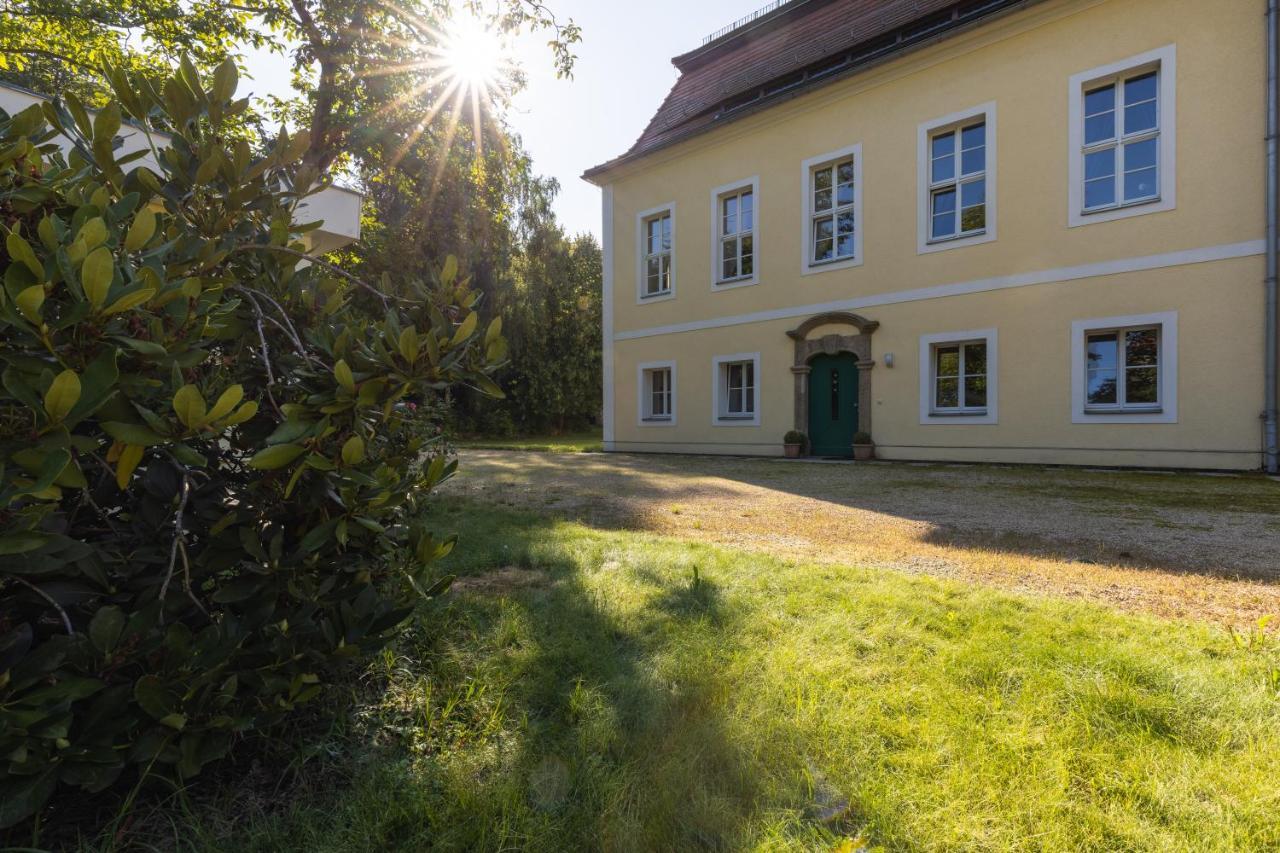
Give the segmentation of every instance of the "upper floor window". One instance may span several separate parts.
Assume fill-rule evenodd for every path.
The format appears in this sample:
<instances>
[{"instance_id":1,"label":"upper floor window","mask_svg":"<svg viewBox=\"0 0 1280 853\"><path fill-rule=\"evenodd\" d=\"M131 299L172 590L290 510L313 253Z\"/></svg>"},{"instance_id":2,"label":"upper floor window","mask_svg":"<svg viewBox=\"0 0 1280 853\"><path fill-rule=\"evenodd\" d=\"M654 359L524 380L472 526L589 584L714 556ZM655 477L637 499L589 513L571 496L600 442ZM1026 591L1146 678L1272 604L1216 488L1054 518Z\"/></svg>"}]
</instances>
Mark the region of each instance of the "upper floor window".
<instances>
[{"instance_id":1,"label":"upper floor window","mask_svg":"<svg viewBox=\"0 0 1280 853\"><path fill-rule=\"evenodd\" d=\"M920 409L921 423L996 423L996 354L997 338L995 328L977 331L926 335L921 338Z\"/></svg>"},{"instance_id":2,"label":"upper floor window","mask_svg":"<svg viewBox=\"0 0 1280 853\"><path fill-rule=\"evenodd\" d=\"M1104 318L1073 323L1073 422L1133 423L1176 422L1176 312L1158 314Z\"/></svg>"},{"instance_id":3,"label":"upper floor window","mask_svg":"<svg viewBox=\"0 0 1280 853\"><path fill-rule=\"evenodd\" d=\"M649 301L671 297L674 293L674 255L675 245L674 224L675 212L674 203L642 212L638 217L639 234L638 247L639 266L638 275L638 301Z\"/></svg>"},{"instance_id":4,"label":"upper floor window","mask_svg":"<svg viewBox=\"0 0 1280 853\"><path fill-rule=\"evenodd\" d=\"M920 211L920 253L987 241L995 238L994 147L995 106L990 104L925 123L920 126L919 176L921 188Z\"/></svg>"},{"instance_id":5,"label":"upper floor window","mask_svg":"<svg viewBox=\"0 0 1280 853\"><path fill-rule=\"evenodd\" d=\"M1174 187L1174 50L1171 46L1072 76L1070 86L1071 184L1069 222L1072 226L1172 208Z\"/></svg>"},{"instance_id":6,"label":"upper floor window","mask_svg":"<svg viewBox=\"0 0 1280 853\"><path fill-rule=\"evenodd\" d=\"M754 178L750 181L719 188L713 192L715 235L712 260L715 285L723 287L757 283L758 180Z\"/></svg>"},{"instance_id":7,"label":"upper floor window","mask_svg":"<svg viewBox=\"0 0 1280 853\"><path fill-rule=\"evenodd\" d=\"M802 273L844 268L861 263L861 195L860 190L861 146L857 145L806 160L803 165L804 217L802 243L805 252Z\"/></svg>"},{"instance_id":8,"label":"upper floor window","mask_svg":"<svg viewBox=\"0 0 1280 853\"><path fill-rule=\"evenodd\" d=\"M713 422L723 425L759 425L758 375L759 353L715 357L713 361L715 389L715 404Z\"/></svg>"}]
</instances>

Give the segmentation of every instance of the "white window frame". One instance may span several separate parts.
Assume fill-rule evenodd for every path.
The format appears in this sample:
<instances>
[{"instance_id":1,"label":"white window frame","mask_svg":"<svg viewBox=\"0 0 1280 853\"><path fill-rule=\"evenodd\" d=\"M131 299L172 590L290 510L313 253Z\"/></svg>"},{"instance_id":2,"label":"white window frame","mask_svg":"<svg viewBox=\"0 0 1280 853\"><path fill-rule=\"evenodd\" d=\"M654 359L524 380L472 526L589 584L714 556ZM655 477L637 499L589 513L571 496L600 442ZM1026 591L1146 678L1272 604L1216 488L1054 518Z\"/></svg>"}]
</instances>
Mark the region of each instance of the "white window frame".
<instances>
[{"instance_id":1,"label":"white window frame","mask_svg":"<svg viewBox=\"0 0 1280 853\"><path fill-rule=\"evenodd\" d=\"M677 367L675 360L641 362L637 367L637 422L639 427L671 427L677 424L677 392L678 388ZM650 380L653 373L662 370L668 370L670 385L668 391L670 412L668 416L653 416L652 411L652 388Z\"/></svg>"},{"instance_id":2,"label":"white window frame","mask_svg":"<svg viewBox=\"0 0 1280 853\"><path fill-rule=\"evenodd\" d=\"M648 304L669 300L675 298L677 282L676 273L676 244L677 238L675 202L671 202L637 213L636 266L637 284L636 294L637 304ZM671 242L668 265L670 290L647 296L645 290L647 279L647 226L649 221L668 215L671 220Z\"/></svg>"},{"instance_id":3,"label":"white window frame","mask_svg":"<svg viewBox=\"0 0 1280 853\"><path fill-rule=\"evenodd\" d=\"M1135 56L1072 75L1069 80L1069 114L1068 155L1069 170L1068 227L1075 227L1176 209L1176 45L1170 44ZM1117 205L1084 212L1084 94L1086 89L1153 70L1158 71L1157 108L1159 190L1157 198L1126 203L1119 199ZM1117 86L1117 108L1122 109L1122 87ZM1122 165L1117 162L1117 172L1122 171Z\"/></svg>"},{"instance_id":4,"label":"white window frame","mask_svg":"<svg viewBox=\"0 0 1280 853\"><path fill-rule=\"evenodd\" d=\"M997 124L996 103L992 101L918 124L917 171L918 231L917 254L925 254L995 241L997 237ZM934 136L955 129L959 144L959 129L981 117L986 124L985 165L986 224L983 231L966 236L959 236L932 240L931 235L931 141ZM959 167L959 151L957 147L957 176Z\"/></svg>"},{"instance_id":5,"label":"white window frame","mask_svg":"<svg viewBox=\"0 0 1280 853\"><path fill-rule=\"evenodd\" d=\"M975 330L929 334L920 336L919 353L919 423L924 424L998 424L998 334L995 328ZM938 347L969 344L985 343L987 350L987 405L982 408L937 409L935 405L934 387L935 383L935 352Z\"/></svg>"},{"instance_id":6,"label":"white window frame","mask_svg":"<svg viewBox=\"0 0 1280 853\"><path fill-rule=\"evenodd\" d=\"M1071 326L1071 399L1073 423L1138 424L1177 423L1177 356L1178 350L1177 311L1139 315L1117 316L1074 321ZM1143 407L1126 410L1115 408L1104 409L1091 407L1087 404L1087 389L1086 338L1089 334L1151 326L1159 327L1160 331L1158 408Z\"/></svg>"},{"instance_id":7,"label":"white window frame","mask_svg":"<svg viewBox=\"0 0 1280 853\"><path fill-rule=\"evenodd\" d=\"M711 290L720 291L759 284L760 279L760 181L758 175L717 187L711 191ZM722 264L722 241L724 237L722 230L721 200L749 190L752 194L753 206L751 237L753 246L752 256L753 270L752 275L725 280L721 278ZM735 232L740 234L748 232Z\"/></svg>"},{"instance_id":8,"label":"white window frame","mask_svg":"<svg viewBox=\"0 0 1280 853\"><path fill-rule=\"evenodd\" d=\"M802 198L801 237L802 256L801 261L801 275L808 275L857 267L863 264L863 235L864 229L862 197L862 144L858 143L804 160L801 165L801 194ZM851 157L853 161L854 179L854 199L850 208L854 216L854 253L852 257L820 261L813 260L813 222L818 215L813 208L813 175L818 169L831 166ZM840 211L840 207L833 206L831 211L823 213L824 217Z\"/></svg>"},{"instance_id":9,"label":"white window frame","mask_svg":"<svg viewBox=\"0 0 1280 853\"><path fill-rule=\"evenodd\" d=\"M762 397L761 388L760 352L715 356L712 361L712 409L711 416L713 426L726 427L759 427ZM753 377L752 396L753 410L750 415L731 415L727 413L727 388L723 380L726 364L750 361L753 365Z\"/></svg>"}]
</instances>

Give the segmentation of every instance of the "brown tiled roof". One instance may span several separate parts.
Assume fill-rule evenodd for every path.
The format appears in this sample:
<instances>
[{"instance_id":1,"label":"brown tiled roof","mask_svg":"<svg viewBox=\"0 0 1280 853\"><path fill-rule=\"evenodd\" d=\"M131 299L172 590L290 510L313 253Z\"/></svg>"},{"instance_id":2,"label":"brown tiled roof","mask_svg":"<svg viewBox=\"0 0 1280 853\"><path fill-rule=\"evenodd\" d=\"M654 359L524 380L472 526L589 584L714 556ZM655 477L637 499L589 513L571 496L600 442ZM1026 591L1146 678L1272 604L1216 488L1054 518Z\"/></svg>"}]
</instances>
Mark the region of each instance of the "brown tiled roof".
<instances>
[{"instance_id":1,"label":"brown tiled roof","mask_svg":"<svg viewBox=\"0 0 1280 853\"><path fill-rule=\"evenodd\" d=\"M673 60L681 75L635 144L622 156L585 172L586 179L676 142L717 127L796 94L842 78L912 48L932 42L998 12L1028 5L1038 0L794 0Z\"/></svg>"}]
</instances>

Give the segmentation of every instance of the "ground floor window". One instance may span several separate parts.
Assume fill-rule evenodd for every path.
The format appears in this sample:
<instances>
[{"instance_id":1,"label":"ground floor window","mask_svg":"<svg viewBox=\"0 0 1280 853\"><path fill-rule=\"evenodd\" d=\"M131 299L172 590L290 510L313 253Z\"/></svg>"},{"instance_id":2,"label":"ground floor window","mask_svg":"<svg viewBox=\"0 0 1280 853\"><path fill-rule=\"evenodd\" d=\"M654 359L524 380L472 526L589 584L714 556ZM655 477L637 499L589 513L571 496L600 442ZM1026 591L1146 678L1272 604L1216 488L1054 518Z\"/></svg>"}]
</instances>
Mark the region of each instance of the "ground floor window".
<instances>
[{"instance_id":1,"label":"ground floor window","mask_svg":"<svg viewBox=\"0 0 1280 853\"><path fill-rule=\"evenodd\" d=\"M1176 312L1108 318L1072 323L1073 420L1077 422L1171 422L1176 420Z\"/></svg>"},{"instance_id":2,"label":"ground floor window","mask_svg":"<svg viewBox=\"0 0 1280 853\"><path fill-rule=\"evenodd\" d=\"M716 388L715 419L718 423L737 424L758 424L759 412L759 393L758 378L759 358L758 353L716 357L714 379Z\"/></svg>"},{"instance_id":3,"label":"ground floor window","mask_svg":"<svg viewBox=\"0 0 1280 853\"><path fill-rule=\"evenodd\" d=\"M669 425L675 423L675 400L676 372L674 362L653 362L640 365L639 372L639 407L641 425Z\"/></svg>"},{"instance_id":4,"label":"ground floor window","mask_svg":"<svg viewBox=\"0 0 1280 853\"><path fill-rule=\"evenodd\" d=\"M996 406L996 332L994 329L923 335L920 348L921 423L994 423Z\"/></svg>"}]
</instances>

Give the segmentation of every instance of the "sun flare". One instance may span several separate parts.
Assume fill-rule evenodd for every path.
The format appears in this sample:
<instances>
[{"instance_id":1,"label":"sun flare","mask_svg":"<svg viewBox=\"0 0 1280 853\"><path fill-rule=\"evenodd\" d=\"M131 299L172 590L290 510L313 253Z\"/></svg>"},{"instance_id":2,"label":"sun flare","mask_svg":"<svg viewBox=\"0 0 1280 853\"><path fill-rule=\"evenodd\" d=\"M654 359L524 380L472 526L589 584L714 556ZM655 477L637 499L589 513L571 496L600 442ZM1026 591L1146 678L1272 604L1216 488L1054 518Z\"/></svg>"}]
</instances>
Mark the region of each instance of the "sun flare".
<instances>
[{"instance_id":1,"label":"sun flare","mask_svg":"<svg viewBox=\"0 0 1280 853\"><path fill-rule=\"evenodd\" d=\"M488 27L479 19L469 15L460 17L450 24L440 47L439 58L442 69L457 82L475 92L487 93L499 84L512 59L501 35Z\"/></svg>"}]
</instances>

